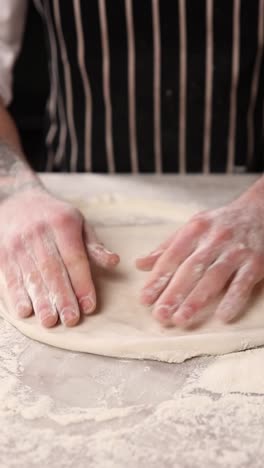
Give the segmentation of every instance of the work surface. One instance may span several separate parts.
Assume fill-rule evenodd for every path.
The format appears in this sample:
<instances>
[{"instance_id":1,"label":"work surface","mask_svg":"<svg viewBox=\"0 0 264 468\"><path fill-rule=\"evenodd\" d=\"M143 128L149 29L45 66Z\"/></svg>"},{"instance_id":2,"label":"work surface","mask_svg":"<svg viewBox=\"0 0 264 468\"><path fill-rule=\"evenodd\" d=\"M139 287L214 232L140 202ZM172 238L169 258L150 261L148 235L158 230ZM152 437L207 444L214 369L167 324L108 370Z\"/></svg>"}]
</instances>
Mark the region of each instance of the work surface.
<instances>
[{"instance_id":1,"label":"work surface","mask_svg":"<svg viewBox=\"0 0 264 468\"><path fill-rule=\"evenodd\" d=\"M226 356L221 358L207 357L193 359L181 364L170 364L148 361L130 361L68 352L34 342L24 337L10 325L0 319L0 467L60 467L149 468L244 467L257 468L263 466L264 452L263 435L264 413L264 350L260 349ZM47 174L40 177L52 192L69 200L87 199L91 196L110 194L121 194L131 197L180 201L184 205L195 204L202 209L220 206L235 197L250 185L256 178L252 176L190 176L186 177L168 176L102 176L82 174L68 175Z\"/></svg>"}]
</instances>

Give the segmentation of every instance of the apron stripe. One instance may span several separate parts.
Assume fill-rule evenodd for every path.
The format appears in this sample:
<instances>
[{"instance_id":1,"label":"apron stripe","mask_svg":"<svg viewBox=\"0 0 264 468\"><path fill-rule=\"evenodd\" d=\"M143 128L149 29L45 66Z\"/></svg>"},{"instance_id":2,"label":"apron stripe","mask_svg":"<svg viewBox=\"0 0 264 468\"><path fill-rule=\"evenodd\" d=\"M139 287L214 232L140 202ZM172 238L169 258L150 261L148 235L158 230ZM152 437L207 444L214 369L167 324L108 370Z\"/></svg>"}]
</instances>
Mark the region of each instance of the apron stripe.
<instances>
[{"instance_id":1,"label":"apron stripe","mask_svg":"<svg viewBox=\"0 0 264 468\"><path fill-rule=\"evenodd\" d=\"M56 64L57 64L57 57L56 42L52 33L52 22L49 3L45 3L45 12L47 16L47 27L49 36L49 40L51 55L51 75L50 73L51 80L50 93L48 101L48 107L50 119L50 126L48 132L46 136L46 144L48 148L48 155L46 169L48 172L52 171L54 158L54 154L52 148L52 144L58 129L57 127L56 112L57 103L58 95L58 76Z\"/></svg>"},{"instance_id":2,"label":"apron stripe","mask_svg":"<svg viewBox=\"0 0 264 468\"><path fill-rule=\"evenodd\" d=\"M186 84L187 76L187 42L186 19L186 5L185 0L178 0L179 10L179 22L180 44L179 58L180 62L179 67L180 76L179 91L179 173L186 173L186 92L187 82Z\"/></svg>"},{"instance_id":3,"label":"apron stripe","mask_svg":"<svg viewBox=\"0 0 264 468\"><path fill-rule=\"evenodd\" d=\"M58 39L61 51L64 71L65 86L66 96L66 108L68 124L71 145L70 164L70 168L72 172L75 172L77 167L78 147L76 131L74 123L73 110L73 105L72 84L70 67L67 54L66 46L63 34L60 13L60 9L59 0L53 0L55 21L58 37Z\"/></svg>"},{"instance_id":4,"label":"apron stripe","mask_svg":"<svg viewBox=\"0 0 264 468\"><path fill-rule=\"evenodd\" d=\"M131 163L132 173L138 173L137 141L136 122L136 98L135 89L136 85L135 78L135 63L136 59L135 54L135 43L133 23L133 8L131 0L125 0L126 25L127 29L128 53L128 88L129 110L129 133L130 145Z\"/></svg>"},{"instance_id":5,"label":"apron stripe","mask_svg":"<svg viewBox=\"0 0 264 468\"><path fill-rule=\"evenodd\" d=\"M248 147L247 164L251 165L254 153L254 148L255 144L254 137L254 113L255 111L257 94L259 85L260 71L263 58L264 32L264 0L259 0L258 26L258 46L254 68L253 73L251 88L250 101L247 118L248 138Z\"/></svg>"},{"instance_id":6,"label":"apron stripe","mask_svg":"<svg viewBox=\"0 0 264 468\"><path fill-rule=\"evenodd\" d=\"M153 30L154 54L153 68L154 68L153 72L154 78L153 85L154 117L154 143L155 163L155 167L156 173L161 173L162 171L161 137L161 74L161 54L160 31L159 2L159 0L152 0L152 8Z\"/></svg>"},{"instance_id":7,"label":"apron stripe","mask_svg":"<svg viewBox=\"0 0 264 468\"><path fill-rule=\"evenodd\" d=\"M100 21L101 37L103 56L102 71L103 69L103 90L105 110L105 141L107 158L108 168L109 173L115 173L115 165L113 144L112 115L112 109L110 87L110 61L109 44L108 29L106 11L105 0L99 0L99 9Z\"/></svg>"},{"instance_id":8,"label":"apron stripe","mask_svg":"<svg viewBox=\"0 0 264 468\"><path fill-rule=\"evenodd\" d=\"M57 146L55 157L54 155L54 159L50 156L54 154L51 151L48 158L47 171L53 169L53 163L60 165L65 154L67 135L67 128L65 111L63 101L61 94L61 90L58 86L57 92L58 92L57 104L59 116L59 122L60 126L58 148ZM47 25L52 57L53 72L52 76L58 77L58 55L57 44L55 34L53 27L53 22L51 17L51 13L49 4L47 4L46 12L48 20Z\"/></svg>"},{"instance_id":9,"label":"apron stripe","mask_svg":"<svg viewBox=\"0 0 264 468\"><path fill-rule=\"evenodd\" d=\"M77 49L78 63L81 77L82 77L83 86L85 98L85 164L85 171L90 172L92 168L92 159L91 155L92 151L92 112L93 108L92 103L92 97L90 85L86 69L85 62L85 44L82 24L81 13L81 9L80 0L74 0L73 3L74 9L76 30L77 36Z\"/></svg>"},{"instance_id":10,"label":"apron stripe","mask_svg":"<svg viewBox=\"0 0 264 468\"><path fill-rule=\"evenodd\" d=\"M234 0L233 11L233 33L232 56L232 79L230 93L230 104L229 127L228 135L227 170L228 173L233 173L234 169L235 156L236 140L236 124L237 102L237 90L239 75L240 45L240 0Z\"/></svg>"},{"instance_id":11,"label":"apron stripe","mask_svg":"<svg viewBox=\"0 0 264 468\"><path fill-rule=\"evenodd\" d=\"M205 88L205 106L204 121L203 152L203 172L207 175L210 171L210 161L211 139L212 111L213 80L213 16L214 0L206 0L206 65Z\"/></svg>"}]
</instances>

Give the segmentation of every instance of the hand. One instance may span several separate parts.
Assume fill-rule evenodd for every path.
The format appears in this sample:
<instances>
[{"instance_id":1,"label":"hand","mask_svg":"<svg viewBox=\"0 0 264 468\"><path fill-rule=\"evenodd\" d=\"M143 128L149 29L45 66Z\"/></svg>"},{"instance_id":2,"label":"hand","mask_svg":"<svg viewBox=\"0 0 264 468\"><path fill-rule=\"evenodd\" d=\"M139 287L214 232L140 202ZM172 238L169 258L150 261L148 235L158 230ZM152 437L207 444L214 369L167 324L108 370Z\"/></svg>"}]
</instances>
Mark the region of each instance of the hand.
<instances>
[{"instance_id":1,"label":"hand","mask_svg":"<svg viewBox=\"0 0 264 468\"><path fill-rule=\"evenodd\" d=\"M164 324L173 324L183 326L191 322L195 315L215 298L228 286L227 290L214 314L224 321L229 321L235 318L244 308L250 296L255 285L264 278L264 206L263 192L255 189L250 191L228 206L211 211L200 213L192 218L189 222L158 247L154 252L144 257L137 259L136 264L140 270L151 270L150 276L141 293L141 302L145 305L154 305L153 312L154 317Z\"/></svg>"},{"instance_id":2,"label":"hand","mask_svg":"<svg viewBox=\"0 0 264 468\"><path fill-rule=\"evenodd\" d=\"M96 296L90 270L88 256L101 266L108 268L116 265L119 261L118 255L109 251L100 243L91 227L87 224L79 211L67 203L54 197L40 186L19 192L8 198L0 205L0 234L1 238L0 255L0 293L4 298L9 310L14 311L21 317L28 317L34 312L44 327L52 327L57 323L59 316L62 323L67 326L73 326L79 321L80 313L91 314L96 308Z\"/></svg>"}]
</instances>

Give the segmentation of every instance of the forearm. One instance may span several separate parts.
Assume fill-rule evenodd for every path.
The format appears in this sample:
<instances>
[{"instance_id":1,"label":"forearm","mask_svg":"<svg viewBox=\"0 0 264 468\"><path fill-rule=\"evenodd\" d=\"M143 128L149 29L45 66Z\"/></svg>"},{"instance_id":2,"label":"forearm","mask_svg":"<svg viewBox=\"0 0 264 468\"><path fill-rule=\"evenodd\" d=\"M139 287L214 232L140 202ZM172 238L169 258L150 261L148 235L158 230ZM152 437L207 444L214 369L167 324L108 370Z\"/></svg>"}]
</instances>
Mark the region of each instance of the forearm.
<instances>
[{"instance_id":1,"label":"forearm","mask_svg":"<svg viewBox=\"0 0 264 468\"><path fill-rule=\"evenodd\" d=\"M0 202L13 194L30 186L43 186L38 176L29 165L23 153L22 147L17 129L13 120L6 109L5 109L0 100Z\"/></svg>"}]
</instances>

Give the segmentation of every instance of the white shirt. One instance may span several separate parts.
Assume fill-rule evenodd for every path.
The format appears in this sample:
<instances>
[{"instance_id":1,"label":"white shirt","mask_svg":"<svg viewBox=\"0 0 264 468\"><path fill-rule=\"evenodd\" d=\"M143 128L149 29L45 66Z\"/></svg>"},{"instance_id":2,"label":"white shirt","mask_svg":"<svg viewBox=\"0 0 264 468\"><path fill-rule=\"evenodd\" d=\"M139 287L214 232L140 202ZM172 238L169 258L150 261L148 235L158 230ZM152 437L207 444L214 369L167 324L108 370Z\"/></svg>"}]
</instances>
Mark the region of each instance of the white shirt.
<instances>
[{"instance_id":1,"label":"white shirt","mask_svg":"<svg viewBox=\"0 0 264 468\"><path fill-rule=\"evenodd\" d=\"M0 5L0 96L5 106L10 104L12 97L13 67L21 47L27 11L28 0L1 0Z\"/></svg>"}]
</instances>

